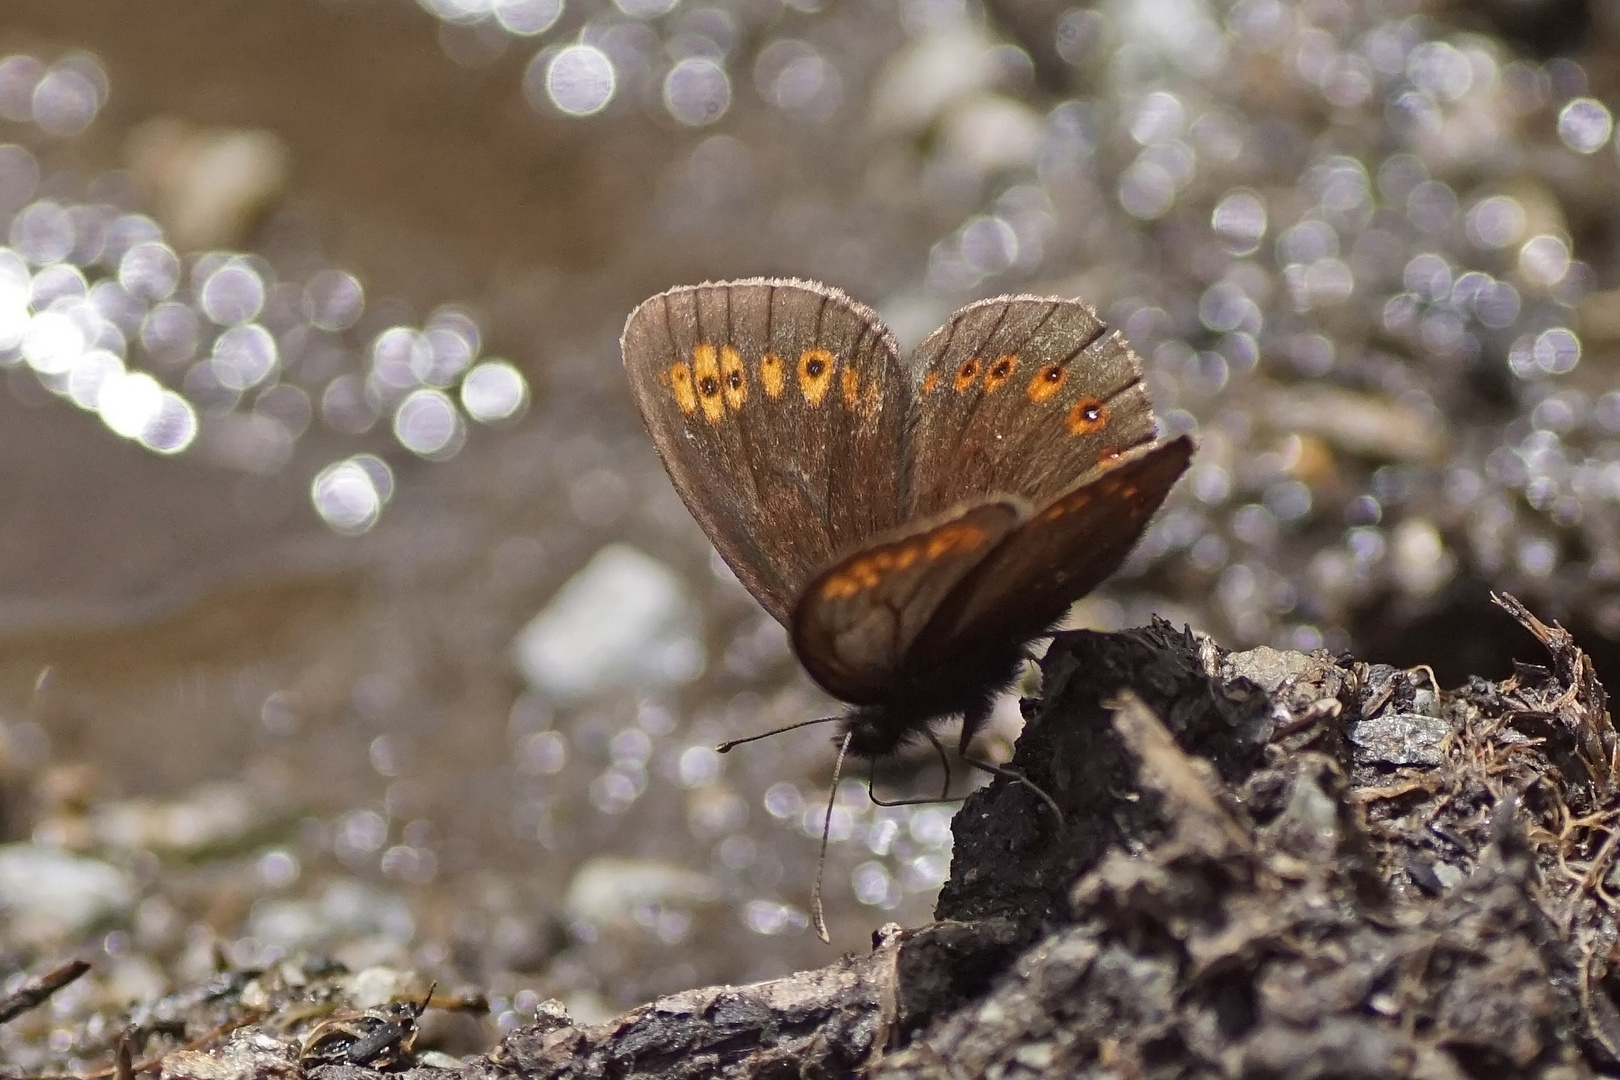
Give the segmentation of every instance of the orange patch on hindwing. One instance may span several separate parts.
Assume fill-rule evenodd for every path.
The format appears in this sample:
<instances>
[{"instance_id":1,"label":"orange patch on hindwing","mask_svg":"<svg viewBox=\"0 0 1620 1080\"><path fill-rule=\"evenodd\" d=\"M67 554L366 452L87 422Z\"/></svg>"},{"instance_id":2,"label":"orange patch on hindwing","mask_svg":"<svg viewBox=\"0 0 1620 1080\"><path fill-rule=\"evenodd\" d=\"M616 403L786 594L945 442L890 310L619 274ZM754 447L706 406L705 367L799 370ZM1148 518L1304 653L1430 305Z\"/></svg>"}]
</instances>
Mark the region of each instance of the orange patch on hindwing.
<instances>
[{"instance_id":1,"label":"orange patch on hindwing","mask_svg":"<svg viewBox=\"0 0 1620 1080\"><path fill-rule=\"evenodd\" d=\"M775 400L781 396L785 383L784 365L782 359L774 353L768 352L761 359L759 372L760 380L766 394L770 399Z\"/></svg>"},{"instance_id":2,"label":"orange patch on hindwing","mask_svg":"<svg viewBox=\"0 0 1620 1080\"><path fill-rule=\"evenodd\" d=\"M1018 356L1011 354L1007 354L999 357L991 364L983 379L986 392L994 391L1011 378L1018 365Z\"/></svg>"},{"instance_id":3,"label":"orange patch on hindwing","mask_svg":"<svg viewBox=\"0 0 1620 1080\"><path fill-rule=\"evenodd\" d=\"M725 414L725 405L721 395L722 381L718 350L712 345L705 343L694 347L693 354L692 375L700 406L706 419L712 424L718 422Z\"/></svg>"},{"instance_id":4,"label":"orange patch on hindwing","mask_svg":"<svg viewBox=\"0 0 1620 1080\"><path fill-rule=\"evenodd\" d=\"M925 376L921 385L921 391L925 394L931 393L936 389L938 380L938 375L937 371L929 371Z\"/></svg>"},{"instance_id":5,"label":"orange patch on hindwing","mask_svg":"<svg viewBox=\"0 0 1620 1080\"><path fill-rule=\"evenodd\" d=\"M747 400L747 380L741 356L735 348L728 344L721 348L719 357L721 377L721 393L726 406L733 411L738 411Z\"/></svg>"},{"instance_id":6,"label":"orange patch on hindwing","mask_svg":"<svg viewBox=\"0 0 1620 1080\"><path fill-rule=\"evenodd\" d=\"M951 526L930 537L916 539L877 549L850 561L840 572L828 578L820 588L821 598L831 600L848 599L875 588L890 574L905 571L925 557L933 558L961 546L969 546L983 539L982 531L970 526ZM941 536L945 536L946 546L936 551ZM973 533L973 539L962 536L963 532Z\"/></svg>"},{"instance_id":7,"label":"orange patch on hindwing","mask_svg":"<svg viewBox=\"0 0 1620 1080\"><path fill-rule=\"evenodd\" d=\"M1107 411L1103 403L1094 398L1086 398L1074 403L1066 417L1066 425L1070 434L1078 436L1092 433L1104 427L1107 422Z\"/></svg>"},{"instance_id":8,"label":"orange patch on hindwing","mask_svg":"<svg viewBox=\"0 0 1620 1080\"><path fill-rule=\"evenodd\" d=\"M667 373L667 380L673 392L676 402L682 413L690 416L697 411L698 403L690 366L682 361L669 366Z\"/></svg>"},{"instance_id":9,"label":"orange patch on hindwing","mask_svg":"<svg viewBox=\"0 0 1620 1080\"><path fill-rule=\"evenodd\" d=\"M1058 393L1066 378L1066 369L1059 364L1048 364L1037 372L1026 388L1026 395L1031 402L1038 403L1046 401Z\"/></svg>"},{"instance_id":10,"label":"orange patch on hindwing","mask_svg":"<svg viewBox=\"0 0 1620 1080\"><path fill-rule=\"evenodd\" d=\"M938 559L955 552L970 549L982 544L986 538L985 532L979 527L960 523L955 523L941 527L928 536L924 545L925 556L931 560Z\"/></svg>"},{"instance_id":11,"label":"orange patch on hindwing","mask_svg":"<svg viewBox=\"0 0 1620 1080\"><path fill-rule=\"evenodd\" d=\"M798 359L797 374L799 387L806 401L813 406L819 406L829 389L836 364L833 354L823 349L811 349L802 353Z\"/></svg>"},{"instance_id":12,"label":"orange patch on hindwing","mask_svg":"<svg viewBox=\"0 0 1620 1080\"><path fill-rule=\"evenodd\" d=\"M953 380L953 387L957 393L965 392L977 379L982 368L982 362L976 357L970 357L959 366Z\"/></svg>"},{"instance_id":13,"label":"orange patch on hindwing","mask_svg":"<svg viewBox=\"0 0 1620 1080\"><path fill-rule=\"evenodd\" d=\"M842 395L845 406L852 410L857 406L859 390L859 375L854 367L845 367L841 375L841 383Z\"/></svg>"},{"instance_id":14,"label":"orange patch on hindwing","mask_svg":"<svg viewBox=\"0 0 1620 1080\"><path fill-rule=\"evenodd\" d=\"M1056 501L1039 514L1036 520L1040 522L1049 522L1065 516L1081 508L1091 500L1092 494L1088 486L1072 493Z\"/></svg>"}]
</instances>

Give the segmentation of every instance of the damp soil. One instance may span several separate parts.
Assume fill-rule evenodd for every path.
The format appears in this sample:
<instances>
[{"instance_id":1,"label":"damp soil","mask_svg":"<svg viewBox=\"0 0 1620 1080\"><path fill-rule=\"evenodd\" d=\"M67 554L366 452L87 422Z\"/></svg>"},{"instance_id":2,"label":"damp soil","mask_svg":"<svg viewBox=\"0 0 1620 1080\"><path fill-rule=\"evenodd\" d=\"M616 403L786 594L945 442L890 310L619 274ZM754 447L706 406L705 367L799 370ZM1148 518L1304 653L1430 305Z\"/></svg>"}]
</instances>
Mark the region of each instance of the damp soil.
<instances>
[{"instance_id":1,"label":"damp soil","mask_svg":"<svg viewBox=\"0 0 1620 1080\"><path fill-rule=\"evenodd\" d=\"M1043 662L1044 684L1013 762L1063 808L1062 825L1023 783L1000 778L970 799L955 819L956 856L933 923L909 930L892 923L834 963L762 983L681 990L605 1022L582 1023L549 1001L487 1053L461 1062L435 1053L446 1019L480 1009L476 992L443 993L407 977L390 1003L359 1007L352 975L293 963L227 972L109 1026L106 1053L176 1076L421 1075L480 1077L1068 1077L1086 1075L1293 1077L1573 1077L1608 1074L1620 1060L1620 1014L1615 1005L1617 759L1620 746L1603 688L1573 637L1504 596L1500 607L1542 643L1546 656L1504 680L1439 692L1425 674L1338 656L1259 649L1235 654L1161 621L1136 631L1061 633Z\"/></svg>"}]
</instances>

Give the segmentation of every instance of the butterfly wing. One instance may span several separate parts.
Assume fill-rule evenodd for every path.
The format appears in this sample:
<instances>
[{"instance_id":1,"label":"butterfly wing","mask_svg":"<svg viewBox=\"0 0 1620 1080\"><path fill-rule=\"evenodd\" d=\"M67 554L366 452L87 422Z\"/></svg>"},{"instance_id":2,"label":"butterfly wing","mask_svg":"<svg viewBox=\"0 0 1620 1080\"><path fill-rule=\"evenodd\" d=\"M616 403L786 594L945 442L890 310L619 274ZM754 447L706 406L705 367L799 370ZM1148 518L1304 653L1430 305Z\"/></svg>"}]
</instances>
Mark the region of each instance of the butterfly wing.
<instances>
[{"instance_id":1,"label":"butterfly wing","mask_svg":"<svg viewBox=\"0 0 1620 1080\"><path fill-rule=\"evenodd\" d=\"M1191 459L1194 443L1186 435L1125 454L1088 471L1064 492L1020 524L987 556L936 611L927 627L914 639L913 649L936 665L985 641L1029 639L1057 623L1074 602L1094 589L1119 567Z\"/></svg>"},{"instance_id":2,"label":"butterfly wing","mask_svg":"<svg viewBox=\"0 0 1620 1080\"><path fill-rule=\"evenodd\" d=\"M991 491L1018 494L1038 506L1066 491L1074 480L1106 458L1153 441L1156 430L1138 359L1120 335L1110 330L1087 305L1075 300L1023 296L996 298L964 307L919 346L907 366L916 390L912 411L913 471L907 482L912 513L929 515Z\"/></svg>"},{"instance_id":3,"label":"butterfly wing","mask_svg":"<svg viewBox=\"0 0 1620 1080\"><path fill-rule=\"evenodd\" d=\"M1029 513L1022 500L1007 499L979 503L925 522L916 523L841 560L816 577L802 593L790 628L796 653L813 678L833 695L856 704L874 703L893 691L894 675L919 636L961 583Z\"/></svg>"},{"instance_id":4,"label":"butterfly wing","mask_svg":"<svg viewBox=\"0 0 1620 1080\"><path fill-rule=\"evenodd\" d=\"M812 575L843 553L902 521L902 435L909 392L892 338L873 313L832 288L802 281L755 279L672 289L641 304L627 320L621 346L633 393L658 453L686 506L745 586L777 620L787 626L794 598Z\"/></svg>"}]
</instances>

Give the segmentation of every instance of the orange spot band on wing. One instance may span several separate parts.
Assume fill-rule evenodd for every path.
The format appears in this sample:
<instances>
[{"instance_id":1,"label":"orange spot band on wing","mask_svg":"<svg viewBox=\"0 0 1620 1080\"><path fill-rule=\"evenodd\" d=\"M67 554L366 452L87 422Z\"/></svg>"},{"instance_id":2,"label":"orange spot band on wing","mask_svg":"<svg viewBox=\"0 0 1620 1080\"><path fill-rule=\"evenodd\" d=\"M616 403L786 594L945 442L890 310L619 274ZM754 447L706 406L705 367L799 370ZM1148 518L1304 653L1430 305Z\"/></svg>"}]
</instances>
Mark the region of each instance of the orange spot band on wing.
<instances>
[{"instance_id":1,"label":"orange spot band on wing","mask_svg":"<svg viewBox=\"0 0 1620 1080\"><path fill-rule=\"evenodd\" d=\"M981 545L986 539L986 533L979 527L960 523L943 526L927 537L924 547L925 556L931 560L938 559L958 551L970 549Z\"/></svg>"},{"instance_id":2,"label":"orange spot band on wing","mask_svg":"<svg viewBox=\"0 0 1620 1080\"><path fill-rule=\"evenodd\" d=\"M925 376L921 385L921 390L924 394L931 393L936 389L938 381L938 371L929 371Z\"/></svg>"},{"instance_id":3,"label":"orange spot band on wing","mask_svg":"<svg viewBox=\"0 0 1620 1080\"><path fill-rule=\"evenodd\" d=\"M977 379L982 367L981 361L976 357L971 357L960 364L953 381L953 388L959 393L965 392Z\"/></svg>"},{"instance_id":4,"label":"orange spot band on wing","mask_svg":"<svg viewBox=\"0 0 1620 1080\"><path fill-rule=\"evenodd\" d=\"M747 379L741 357L736 349L728 344L721 348L719 357L721 374L722 396L727 407L733 411L738 411L747 400Z\"/></svg>"},{"instance_id":5,"label":"orange spot band on wing","mask_svg":"<svg viewBox=\"0 0 1620 1080\"><path fill-rule=\"evenodd\" d=\"M798 359L797 374L799 387L806 401L813 406L819 406L829 389L836 364L833 354L824 349L812 349L802 353Z\"/></svg>"},{"instance_id":6,"label":"orange spot band on wing","mask_svg":"<svg viewBox=\"0 0 1620 1080\"><path fill-rule=\"evenodd\" d=\"M685 363L677 362L668 369L667 376L677 404L682 412L689 416L697 411L698 403L690 366Z\"/></svg>"},{"instance_id":7,"label":"orange spot band on wing","mask_svg":"<svg viewBox=\"0 0 1620 1080\"><path fill-rule=\"evenodd\" d=\"M1091 484L1058 500L1037 516L1037 522L1049 522L1065 516L1078 510L1091 501L1092 494L1090 489Z\"/></svg>"},{"instance_id":8,"label":"orange spot band on wing","mask_svg":"<svg viewBox=\"0 0 1620 1080\"><path fill-rule=\"evenodd\" d=\"M724 415L725 407L721 394L722 382L718 351L713 345L705 343L695 347L693 351L693 379L700 406L706 419L712 424L718 422Z\"/></svg>"},{"instance_id":9,"label":"orange spot band on wing","mask_svg":"<svg viewBox=\"0 0 1620 1080\"><path fill-rule=\"evenodd\" d=\"M837 600L848 599L858 594L862 589L851 576L841 573L828 578L822 585L820 592L823 600Z\"/></svg>"},{"instance_id":10,"label":"orange spot band on wing","mask_svg":"<svg viewBox=\"0 0 1620 1080\"><path fill-rule=\"evenodd\" d=\"M1066 369L1056 364L1049 364L1038 371L1027 386L1026 395L1031 402L1038 403L1046 401L1058 393L1066 379Z\"/></svg>"},{"instance_id":11,"label":"orange spot band on wing","mask_svg":"<svg viewBox=\"0 0 1620 1080\"><path fill-rule=\"evenodd\" d=\"M994 391L1011 378L1018 366L1018 356L1011 354L998 357L990 366L984 377L984 384L986 392Z\"/></svg>"},{"instance_id":12,"label":"orange spot band on wing","mask_svg":"<svg viewBox=\"0 0 1620 1080\"><path fill-rule=\"evenodd\" d=\"M846 367L843 371L841 377L841 385L843 401L846 407L853 410L858 403L859 383L859 375L854 367Z\"/></svg>"},{"instance_id":13,"label":"orange spot band on wing","mask_svg":"<svg viewBox=\"0 0 1620 1080\"><path fill-rule=\"evenodd\" d=\"M767 352L760 361L760 380L766 394L770 399L775 400L781 396L785 385L784 363L778 355Z\"/></svg>"},{"instance_id":14,"label":"orange spot band on wing","mask_svg":"<svg viewBox=\"0 0 1620 1080\"><path fill-rule=\"evenodd\" d=\"M1066 425L1069 432L1077 436L1091 433L1099 430L1105 426L1108 420L1106 407L1095 398L1085 398L1075 403L1070 409L1066 417Z\"/></svg>"},{"instance_id":15,"label":"orange spot band on wing","mask_svg":"<svg viewBox=\"0 0 1620 1080\"><path fill-rule=\"evenodd\" d=\"M848 599L878 586L886 576L907 570L923 559L937 559L953 551L976 546L984 541L985 535L978 527L956 524L945 527L931 535L876 549L850 561L841 571L828 578L820 587L821 598L829 600Z\"/></svg>"}]
</instances>

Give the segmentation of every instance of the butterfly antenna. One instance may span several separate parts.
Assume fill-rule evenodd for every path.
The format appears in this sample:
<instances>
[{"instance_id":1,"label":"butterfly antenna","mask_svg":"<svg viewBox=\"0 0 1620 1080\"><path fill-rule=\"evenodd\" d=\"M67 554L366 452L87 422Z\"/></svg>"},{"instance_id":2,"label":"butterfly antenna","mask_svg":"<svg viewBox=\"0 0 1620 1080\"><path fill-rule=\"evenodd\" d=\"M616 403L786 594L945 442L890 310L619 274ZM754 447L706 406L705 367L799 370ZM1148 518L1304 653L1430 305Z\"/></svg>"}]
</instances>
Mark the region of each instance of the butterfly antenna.
<instances>
[{"instance_id":1,"label":"butterfly antenna","mask_svg":"<svg viewBox=\"0 0 1620 1080\"><path fill-rule=\"evenodd\" d=\"M814 927L820 939L830 945L830 936L826 928L821 896L823 875L828 846L831 820L844 761L851 742L853 732L849 730L841 741L830 788L815 876L811 894L811 904Z\"/></svg>"},{"instance_id":2,"label":"butterfly antenna","mask_svg":"<svg viewBox=\"0 0 1620 1080\"><path fill-rule=\"evenodd\" d=\"M757 734L723 742L716 747L717 752L723 754L727 753L736 746L760 740L793 730L814 725L837 721L840 717L825 717L816 719L798 722Z\"/></svg>"}]
</instances>

